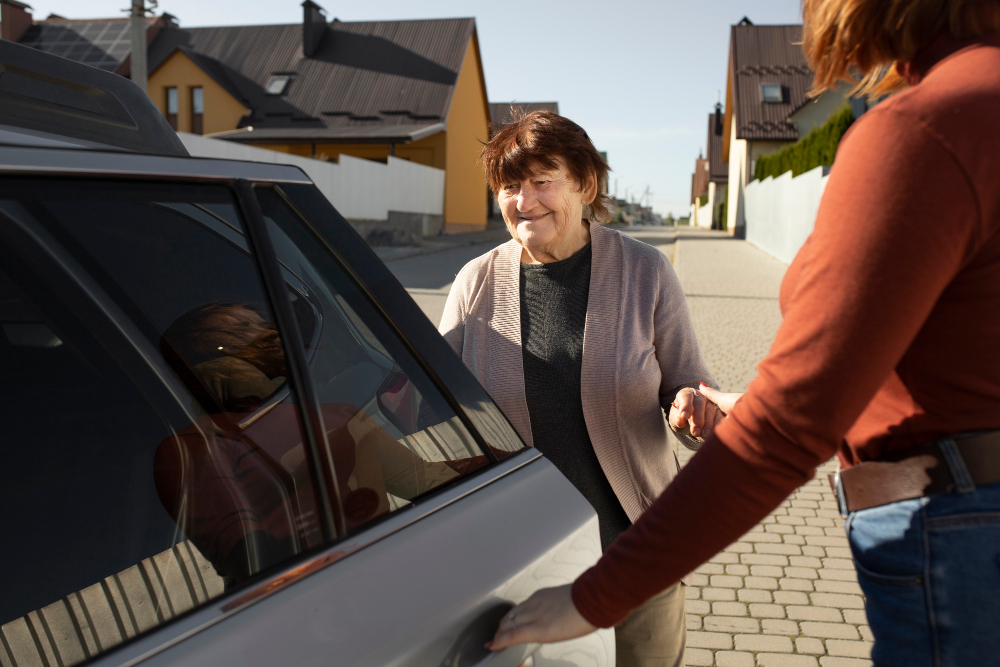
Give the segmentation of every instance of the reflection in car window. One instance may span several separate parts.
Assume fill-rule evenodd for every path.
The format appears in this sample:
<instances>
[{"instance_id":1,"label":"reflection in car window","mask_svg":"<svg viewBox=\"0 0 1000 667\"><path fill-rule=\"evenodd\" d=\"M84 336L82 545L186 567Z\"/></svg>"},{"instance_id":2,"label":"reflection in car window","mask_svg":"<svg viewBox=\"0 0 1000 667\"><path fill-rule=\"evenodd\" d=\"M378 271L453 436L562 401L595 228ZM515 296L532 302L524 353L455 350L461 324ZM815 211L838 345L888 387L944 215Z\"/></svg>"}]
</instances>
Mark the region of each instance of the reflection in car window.
<instances>
[{"instance_id":1,"label":"reflection in car window","mask_svg":"<svg viewBox=\"0 0 1000 667\"><path fill-rule=\"evenodd\" d=\"M0 664L75 664L188 611L268 568L322 542L312 462L305 454L295 393L288 386L284 348L229 191L221 187L5 179L0 186L0 358L4 381L0 483L8 511L0 567L6 574L0 599ZM320 317L289 277L293 306L305 339L313 344ZM338 356L330 364L352 363Z\"/></svg>"},{"instance_id":2,"label":"reflection in car window","mask_svg":"<svg viewBox=\"0 0 1000 667\"><path fill-rule=\"evenodd\" d=\"M317 316L320 328L309 364L312 381L320 401L348 528L356 528L465 474L488 465L487 457L446 401L366 297L347 276L335 260L272 189L257 190L271 241L281 265L295 276ZM340 461L353 457L348 468L342 468Z\"/></svg>"}]
</instances>

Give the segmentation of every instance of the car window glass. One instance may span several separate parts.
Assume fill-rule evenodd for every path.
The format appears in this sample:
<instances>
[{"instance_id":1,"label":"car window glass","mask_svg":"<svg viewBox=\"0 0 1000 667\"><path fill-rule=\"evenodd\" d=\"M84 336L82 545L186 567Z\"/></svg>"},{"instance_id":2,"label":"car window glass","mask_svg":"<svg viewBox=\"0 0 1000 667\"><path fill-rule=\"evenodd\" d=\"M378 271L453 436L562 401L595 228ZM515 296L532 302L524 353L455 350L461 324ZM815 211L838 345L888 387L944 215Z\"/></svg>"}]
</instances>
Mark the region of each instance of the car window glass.
<instances>
[{"instance_id":1,"label":"car window glass","mask_svg":"<svg viewBox=\"0 0 1000 667\"><path fill-rule=\"evenodd\" d=\"M300 296L310 303L317 318L318 335L307 348L311 378L320 402L348 529L356 528L468 473L488 465L488 458L448 403L390 327L335 260L274 190L261 188L258 193L270 238L281 265L297 277L304 289Z\"/></svg>"},{"instance_id":2,"label":"car window glass","mask_svg":"<svg viewBox=\"0 0 1000 667\"><path fill-rule=\"evenodd\" d=\"M295 395L289 386L285 351L230 193L225 187L5 179L0 186L0 365L3 381L0 481L6 511L0 570L6 573L0 597L0 664L75 664L165 622L245 582L257 573L323 542L313 466L305 452ZM288 288L304 339L316 350L319 315L290 272ZM330 364L350 363L337 356Z\"/></svg>"}]
</instances>

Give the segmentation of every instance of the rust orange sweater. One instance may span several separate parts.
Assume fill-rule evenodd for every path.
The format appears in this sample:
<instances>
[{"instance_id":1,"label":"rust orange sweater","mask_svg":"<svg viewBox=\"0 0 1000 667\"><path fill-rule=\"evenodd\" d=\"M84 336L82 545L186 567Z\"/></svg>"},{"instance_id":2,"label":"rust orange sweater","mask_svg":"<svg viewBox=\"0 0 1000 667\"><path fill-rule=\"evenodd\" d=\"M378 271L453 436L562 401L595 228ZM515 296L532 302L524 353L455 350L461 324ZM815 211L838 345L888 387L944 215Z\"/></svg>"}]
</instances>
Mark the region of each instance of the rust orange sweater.
<instances>
[{"instance_id":1,"label":"rust orange sweater","mask_svg":"<svg viewBox=\"0 0 1000 667\"><path fill-rule=\"evenodd\" d=\"M732 414L652 506L573 587L573 600L584 617L598 626L612 626L653 595L672 584L750 529L814 474L815 468L836 452L845 466L961 432L1000 427L1000 37L963 45L939 45L905 69L914 86L875 107L856 122L842 142L811 235L787 271L780 297L784 320L767 358L758 366L758 375Z\"/></svg>"}]
</instances>

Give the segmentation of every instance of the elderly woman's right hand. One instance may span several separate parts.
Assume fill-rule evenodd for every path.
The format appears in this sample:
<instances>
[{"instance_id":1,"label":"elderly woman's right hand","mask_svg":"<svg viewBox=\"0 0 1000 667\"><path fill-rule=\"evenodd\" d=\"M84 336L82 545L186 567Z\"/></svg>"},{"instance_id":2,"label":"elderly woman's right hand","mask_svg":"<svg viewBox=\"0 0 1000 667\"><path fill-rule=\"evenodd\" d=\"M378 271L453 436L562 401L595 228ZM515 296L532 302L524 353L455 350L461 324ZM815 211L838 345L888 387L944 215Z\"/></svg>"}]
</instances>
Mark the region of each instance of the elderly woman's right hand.
<instances>
[{"instance_id":1,"label":"elderly woman's right hand","mask_svg":"<svg viewBox=\"0 0 1000 667\"><path fill-rule=\"evenodd\" d=\"M688 387L679 390L672 404L668 417L669 424L679 431L689 426L690 435L700 441L707 439L718 422L725 417L718 409L715 403L711 402L701 391Z\"/></svg>"}]
</instances>

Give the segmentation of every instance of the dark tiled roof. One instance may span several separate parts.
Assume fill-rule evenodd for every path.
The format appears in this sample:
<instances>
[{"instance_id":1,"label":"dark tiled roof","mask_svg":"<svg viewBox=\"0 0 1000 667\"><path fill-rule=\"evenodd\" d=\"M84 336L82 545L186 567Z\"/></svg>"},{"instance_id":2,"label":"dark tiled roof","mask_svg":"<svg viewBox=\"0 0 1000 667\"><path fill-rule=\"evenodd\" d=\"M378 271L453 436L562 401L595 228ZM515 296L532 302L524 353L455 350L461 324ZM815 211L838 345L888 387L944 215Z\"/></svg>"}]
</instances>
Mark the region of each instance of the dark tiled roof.
<instances>
[{"instance_id":1,"label":"dark tiled roof","mask_svg":"<svg viewBox=\"0 0 1000 667\"><path fill-rule=\"evenodd\" d=\"M711 113L708 117L708 130L706 146L708 155L709 167L709 178L711 182L723 184L728 182L728 163L722 160L723 137L725 132L724 116L720 113Z\"/></svg>"},{"instance_id":2,"label":"dark tiled roof","mask_svg":"<svg viewBox=\"0 0 1000 667\"><path fill-rule=\"evenodd\" d=\"M402 141L445 120L468 43L475 30L474 18L459 19L362 22L330 22L316 53L307 59L302 52L302 24L179 29L165 28L151 46L149 60L151 72L180 49L253 112L243 123L254 127L254 133L240 132L226 135L229 139L253 141L304 138L375 140L389 138ZM267 95L264 87L273 74L292 75L283 96Z\"/></svg>"},{"instance_id":3,"label":"dark tiled roof","mask_svg":"<svg viewBox=\"0 0 1000 667\"><path fill-rule=\"evenodd\" d=\"M799 139L796 126L788 121L788 117L807 102L807 93L811 87L813 73L806 63L801 45L802 25L746 25L731 26L731 69L738 139L792 141ZM783 103L763 103L761 97L761 83L780 83L783 87Z\"/></svg>"},{"instance_id":4,"label":"dark tiled roof","mask_svg":"<svg viewBox=\"0 0 1000 667\"><path fill-rule=\"evenodd\" d=\"M108 71L117 71L132 50L129 33L130 19L126 18L82 20L69 20L57 17L51 17L45 20L35 22L18 41L23 45ZM147 25L153 23L154 19L147 19Z\"/></svg>"},{"instance_id":5,"label":"dark tiled roof","mask_svg":"<svg viewBox=\"0 0 1000 667\"><path fill-rule=\"evenodd\" d=\"M525 114L540 110L550 111L557 114L559 113L558 102L490 102L489 107L491 125L496 129L513 122L512 110Z\"/></svg>"}]
</instances>

